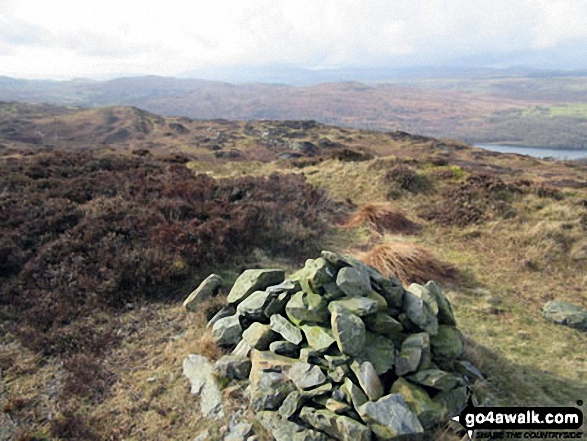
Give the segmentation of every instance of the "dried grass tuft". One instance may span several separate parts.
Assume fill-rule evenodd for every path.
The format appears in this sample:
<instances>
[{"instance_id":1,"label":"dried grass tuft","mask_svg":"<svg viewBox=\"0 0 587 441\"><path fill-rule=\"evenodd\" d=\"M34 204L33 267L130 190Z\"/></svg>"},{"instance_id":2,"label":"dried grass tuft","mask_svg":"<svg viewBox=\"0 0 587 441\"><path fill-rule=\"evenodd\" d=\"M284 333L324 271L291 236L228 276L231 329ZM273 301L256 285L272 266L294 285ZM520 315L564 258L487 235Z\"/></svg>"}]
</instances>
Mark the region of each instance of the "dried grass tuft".
<instances>
[{"instance_id":1,"label":"dried grass tuft","mask_svg":"<svg viewBox=\"0 0 587 441\"><path fill-rule=\"evenodd\" d=\"M407 234L414 234L421 230L421 226L407 218L405 214L391 205L384 203L367 203L360 208L347 222L345 226L349 227L366 226L380 233Z\"/></svg>"},{"instance_id":2,"label":"dried grass tuft","mask_svg":"<svg viewBox=\"0 0 587 441\"><path fill-rule=\"evenodd\" d=\"M454 281L456 276L456 270L454 266L442 262L437 259L425 248L415 244L404 242L390 242L373 247L370 251L358 256L365 263L374 267L385 275L392 275L398 278L403 284L407 285L411 283L425 283L430 280L439 281Z\"/></svg>"}]
</instances>

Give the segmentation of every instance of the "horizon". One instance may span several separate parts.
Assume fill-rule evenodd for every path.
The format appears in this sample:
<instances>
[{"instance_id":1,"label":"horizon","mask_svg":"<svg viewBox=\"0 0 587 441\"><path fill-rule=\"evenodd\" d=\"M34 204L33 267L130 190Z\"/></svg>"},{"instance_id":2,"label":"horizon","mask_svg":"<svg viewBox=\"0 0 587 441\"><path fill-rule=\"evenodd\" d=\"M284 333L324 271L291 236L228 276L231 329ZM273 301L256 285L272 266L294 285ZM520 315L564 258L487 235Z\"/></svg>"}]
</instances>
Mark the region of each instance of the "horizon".
<instances>
[{"instance_id":1,"label":"horizon","mask_svg":"<svg viewBox=\"0 0 587 441\"><path fill-rule=\"evenodd\" d=\"M187 77L236 82L248 74L270 77L273 70L278 77L286 70L319 73L359 70L400 69L516 69L522 66L528 69L573 71L587 69L587 30L583 25L583 17L587 16L587 2L575 0L509 2L504 0L394 1L374 0L360 4L328 0L317 4L306 0L294 3L256 0L245 3L229 0L203 5L182 0L169 7L160 2L144 4L134 0L121 4L112 0L77 3L66 0L57 0L49 4L34 0L5 0L0 6L0 76L31 79L56 80L88 79L99 80L138 76Z\"/></svg>"}]
</instances>

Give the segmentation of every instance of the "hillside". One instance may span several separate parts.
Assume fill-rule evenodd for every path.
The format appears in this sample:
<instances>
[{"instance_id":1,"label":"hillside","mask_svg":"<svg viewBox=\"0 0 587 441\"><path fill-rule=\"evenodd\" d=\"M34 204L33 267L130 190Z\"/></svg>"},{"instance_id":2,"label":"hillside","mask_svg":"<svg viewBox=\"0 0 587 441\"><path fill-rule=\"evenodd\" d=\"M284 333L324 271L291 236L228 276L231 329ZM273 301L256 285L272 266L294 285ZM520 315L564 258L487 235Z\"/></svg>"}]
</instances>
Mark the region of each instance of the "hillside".
<instances>
[{"instance_id":1,"label":"hillside","mask_svg":"<svg viewBox=\"0 0 587 441\"><path fill-rule=\"evenodd\" d=\"M394 131L399 130L437 137L447 137L473 143L501 143L545 147L585 148L586 129L587 77L580 73L563 75L556 73L488 72L484 74L456 73L449 77L421 76L382 81L358 82L337 82L298 86L263 83L234 84L201 80L158 77L138 77L99 81L80 80L59 82L23 80L0 78L0 100L45 103L92 108L107 106L133 106L159 114L204 119L255 120L312 119L322 123L348 127Z\"/></svg>"},{"instance_id":2,"label":"hillside","mask_svg":"<svg viewBox=\"0 0 587 441\"><path fill-rule=\"evenodd\" d=\"M460 142L408 134L336 127L307 120L257 121L201 120L161 116L133 107L86 109L0 103L0 373L0 438L28 440L71 439L192 439L207 427L219 436L228 421L215 422L202 419L186 379L181 374L181 362L188 353L202 353L216 359L223 351L212 344L205 323L224 301L223 294L196 314L186 314L180 302L211 272L218 272L229 286L245 267L282 268L289 272L325 248L373 261L384 259L383 249L402 250L428 262L425 267L441 269L433 274L453 305L457 323L467 339L467 358L481 369L485 379L474 386L479 402L496 405L573 406L587 395L587 333L547 322L541 312L544 303L557 298L587 308L587 165L488 152ZM223 393L234 408L247 404L238 388L226 383ZM432 277L404 264L401 276L404 283ZM431 439L456 439L444 426L430 435ZM272 438L255 425L261 440ZM389 221L401 211L403 223Z\"/></svg>"}]
</instances>

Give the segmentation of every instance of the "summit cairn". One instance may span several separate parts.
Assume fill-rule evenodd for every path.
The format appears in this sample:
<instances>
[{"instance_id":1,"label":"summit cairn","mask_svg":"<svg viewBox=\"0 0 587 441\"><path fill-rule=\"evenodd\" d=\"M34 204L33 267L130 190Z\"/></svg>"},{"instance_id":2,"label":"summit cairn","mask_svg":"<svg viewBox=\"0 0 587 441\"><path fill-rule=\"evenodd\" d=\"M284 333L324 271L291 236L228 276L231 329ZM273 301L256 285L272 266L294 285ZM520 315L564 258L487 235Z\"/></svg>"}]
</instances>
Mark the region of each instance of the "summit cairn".
<instances>
[{"instance_id":1,"label":"summit cairn","mask_svg":"<svg viewBox=\"0 0 587 441\"><path fill-rule=\"evenodd\" d=\"M450 302L432 280L425 285L412 284L406 290L395 277L384 277L375 269L349 256L323 251L318 259L309 259L303 268L288 277L280 270L247 270L235 281L220 319L212 318L212 334L217 344L233 350L218 361L219 373L237 380L247 378L249 406L256 414L257 420L278 440L391 440L399 437L419 434L449 420L463 409L468 401L468 385L480 377L479 371L462 358L465 340L458 330Z\"/></svg>"}]
</instances>

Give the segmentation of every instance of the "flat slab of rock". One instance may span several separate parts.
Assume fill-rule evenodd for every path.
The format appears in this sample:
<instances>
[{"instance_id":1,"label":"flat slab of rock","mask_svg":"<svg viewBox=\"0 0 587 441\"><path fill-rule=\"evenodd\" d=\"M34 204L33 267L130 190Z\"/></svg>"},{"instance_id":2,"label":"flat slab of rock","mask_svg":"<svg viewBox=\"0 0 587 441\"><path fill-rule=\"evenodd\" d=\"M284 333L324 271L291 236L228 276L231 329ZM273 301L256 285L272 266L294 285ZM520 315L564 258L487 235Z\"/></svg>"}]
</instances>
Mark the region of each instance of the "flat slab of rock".
<instances>
[{"instance_id":1,"label":"flat slab of rock","mask_svg":"<svg viewBox=\"0 0 587 441\"><path fill-rule=\"evenodd\" d=\"M202 415L207 418L212 418L216 419L224 417L221 393L216 383L213 373L215 368L205 356L191 354L183 360L183 374L187 377L191 384L191 393L200 396L200 407Z\"/></svg>"},{"instance_id":2,"label":"flat slab of rock","mask_svg":"<svg viewBox=\"0 0 587 441\"><path fill-rule=\"evenodd\" d=\"M384 392L383 386L372 364L369 362L360 363L356 361L351 364L351 368L359 382L360 386L371 401L375 401L382 397Z\"/></svg>"},{"instance_id":3,"label":"flat slab of rock","mask_svg":"<svg viewBox=\"0 0 587 441\"><path fill-rule=\"evenodd\" d=\"M286 340L296 345L300 344L303 338L300 330L285 318L279 314L275 314L271 316L270 323L270 327L274 332L278 333Z\"/></svg>"},{"instance_id":4,"label":"flat slab of rock","mask_svg":"<svg viewBox=\"0 0 587 441\"><path fill-rule=\"evenodd\" d=\"M424 430L416 415L410 410L402 395L398 394L391 394L381 398L375 402L368 401L357 409L363 420L368 422L373 431L380 439L389 440L402 435L413 435L424 432Z\"/></svg>"},{"instance_id":5,"label":"flat slab of rock","mask_svg":"<svg viewBox=\"0 0 587 441\"><path fill-rule=\"evenodd\" d=\"M277 334L271 329L269 325L265 325L257 322L253 322L243 333L242 336L243 340L247 342L252 348L260 350L267 350L269 346L273 341L277 340Z\"/></svg>"},{"instance_id":6,"label":"flat slab of rock","mask_svg":"<svg viewBox=\"0 0 587 441\"><path fill-rule=\"evenodd\" d=\"M195 311L198 309L198 305L217 294L223 283L222 278L216 274L211 274L187 297L183 304L184 308L188 311Z\"/></svg>"},{"instance_id":7,"label":"flat slab of rock","mask_svg":"<svg viewBox=\"0 0 587 441\"><path fill-rule=\"evenodd\" d=\"M338 307L342 307L350 311L354 314L361 317L377 312L378 308L378 302L373 299L365 297L347 297L331 302L328 307L331 312Z\"/></svg>"},{"instance_id":8,"label":"flat slab of rock","mask_svg":"<svg viewBox=\"0 0 587 441\"><path fill-rule=\"evenodd\" d=\"M324 327L316 325L303 325L299 328L303 331L309 346L318 351L322 351L327 349L335 343L335 340L328 329Z\"/></svg>"},{"instance_id":9,"label":"flat slab of rock","mask_svg":"<svg viewBox=\"0 0 587 441\"><path fill-rule=\"evenodd\" d=\"M277 285L281 283L285 280L285 271L278 269L247 269L237 279L228 295L227 299L228 303L240 303L255 291L261 291L271 286Z\"/></svg>"},{"instance_id":10,"label":"flat slab of rock","mask_svg":"<svg viewBox=\"0 0 587 441\"><path fill-rule=\"evenodd\" d=\"M577 306L567 302L561 301L550 301L543 306L543 314L546 319L555 323L567 326L582 331L587 331L587 310L580 308Z\"/></svg>"}]
</instances>

